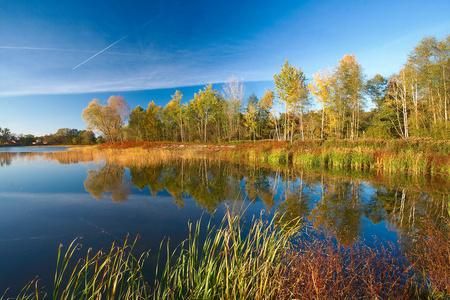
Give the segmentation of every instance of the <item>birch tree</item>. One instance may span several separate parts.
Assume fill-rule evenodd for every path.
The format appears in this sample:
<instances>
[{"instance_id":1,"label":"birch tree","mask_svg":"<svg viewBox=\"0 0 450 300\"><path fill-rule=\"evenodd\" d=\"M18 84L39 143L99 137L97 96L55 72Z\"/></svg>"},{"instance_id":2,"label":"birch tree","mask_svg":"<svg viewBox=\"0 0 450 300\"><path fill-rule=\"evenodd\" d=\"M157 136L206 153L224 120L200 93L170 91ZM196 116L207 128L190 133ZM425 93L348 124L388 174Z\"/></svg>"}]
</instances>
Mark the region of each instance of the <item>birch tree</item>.
<instances>
[{"instance_id":1,"label":"birch tree","mask_svg":"<svg viewBox=\"0 0 450 300\"><path fill-rule=\"evenodd\" d=\"M360 111L364 105L364 99L363 95L364 89L364 74L361 66L357 61L354 54L351 55L344 55L342 59L340 60L336 69L333 75L336 84L335 97L336 105L340 106L341 112L340 112L344 117L344 127L340 129L345 129L344 135L353 140L359 136Z\"/></svg>"},{"instance_id":2,"label":"birch tree","mask_svg":"<svg viewBox=\"0 0 450 300\"><path fill-rule=\"evenodd\" d=\"M313 74L314 80L308 84L309 90L313 95L318 102L322 105L321 120L321 139L325 138L324 137L324 130L325 116L327 112L328 108L331 103L332 90L331 79L331 75L329 70L324 71Z\"/></svg>"},{"instance_id":3,"label":"birch tree","mask_svg":"<svg viewBox=\"0 0 450 300\"><path fill-rule=\"evenodd\" d=\"M212 90L212 85L211 85L205 87L204 90L200 90L199 93L194 95L194 99L190 101L189 105L192 112L191 115L195 118L197 122L197 126L199 135L203 142L207 142L207 128L210 121L212 120L214 111L218 103L218 100L216 96L217 92L216 90Z\"/></svg>"},{"instance_id":4,"label":"birch tree","mask_svg":"<svg viewBox=\"0 0 450 300\"><path fill-rule=\"evenodd\" d=\"M245 88L244 81L238 79L234 76L231 76L223 86L223 97L227 102L226 109L226 113L228 121L227 132L227 137L229 141L234 135L239 134L239 129L238 131L240 115L242 108L243 102L245 95Z\"/></svg>"},{"instance_id":5,"label":"birch tree","mask_svg":"<svg viewBox=\"0 0 450 300\"><path fill-rule=\"evenodd\" d=\"M285 107L285 127L284 138L285 140L290 139L292 142L293 135L293 131L289 114L290 110L292 109L294 104L298 107L300 107L300 114L303 114L303 102L307 100L306 78L300 68L293 66L286 60L284 65L281 65L281 70L279 74L275 74L274 77L275 89L277 97Z\"/></svg>"}]
</instances>

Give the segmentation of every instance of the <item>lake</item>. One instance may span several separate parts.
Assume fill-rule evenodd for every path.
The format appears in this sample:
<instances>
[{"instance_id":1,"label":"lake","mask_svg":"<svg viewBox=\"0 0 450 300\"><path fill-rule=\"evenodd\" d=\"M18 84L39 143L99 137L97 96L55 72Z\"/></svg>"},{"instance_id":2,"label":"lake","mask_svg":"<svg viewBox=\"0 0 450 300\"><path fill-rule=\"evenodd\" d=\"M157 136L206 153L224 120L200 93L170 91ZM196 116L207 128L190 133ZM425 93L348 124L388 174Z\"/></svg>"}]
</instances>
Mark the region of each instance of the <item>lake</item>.
<instances>
[{"instance_id":1,"label":"lake","mask_svg":"<svg viewBox=\"0 0 450 300\"><path fill-rule=\"evenodd\" d=\"M113 241L122 244L128 233L131 238L140 235L135 251L141 252L151 249L149 260L146 267L146 275L151 281L160 244L163 239L170 237L170 243L175 246L187 238L189 220L193 222L202 218L205 224L210 220L214 224L219 224L226 210L244 211L245 221L261 214L270 218L276 213L285 214L287 218L301 217L308 225L323 228L334 233L341 244L350 245L360 238L368 245L376 245L376 239L397 245L408 242L407 233L415 227L416 222L421 216L430 215L439 223L439 216L446 214L450 194L447 186L436 178L419 178L411 181L398 176L386 181L374 176L368 179L348 174L327 173L286 168L277 170L270 170L262 167L215 161L210 159L185 160L181 159L150 164L137 167L126 167L106 161L66 162L52 159L47 152L67 150L66 148L32 147L0 148L0 293L10 287L9 296L16 295L25 284L37 276L41 277L40 286L52 286L58 248L61 243L66 248L75 237L83 237L80 241L84 247L80 252L80 258L90 246L95 250L108 249Z\"/></svg>"}]
</instances>

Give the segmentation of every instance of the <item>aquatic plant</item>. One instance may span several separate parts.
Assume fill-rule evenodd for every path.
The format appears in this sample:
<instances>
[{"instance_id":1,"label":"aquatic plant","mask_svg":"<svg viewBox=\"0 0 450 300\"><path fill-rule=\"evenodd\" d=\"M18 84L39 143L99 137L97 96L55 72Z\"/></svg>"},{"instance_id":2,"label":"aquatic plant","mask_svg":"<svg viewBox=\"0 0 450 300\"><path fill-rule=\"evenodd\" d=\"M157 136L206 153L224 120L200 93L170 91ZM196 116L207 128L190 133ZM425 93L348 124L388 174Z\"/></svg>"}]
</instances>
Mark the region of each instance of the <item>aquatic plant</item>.
<instances>
[{"instance_id":1,"label":"aquatic plant","mask_svg":"<svg viewBox=\"0 0 450 300\"><path fill-rule=\"evenodd\" d=\"M405 263L405 258L391 245L385 246L379 245L375 248L371 248L358 241L349 247L341 246L330 233L323 231L311 231L310 236L303 236L298 242L294 251L289 254L290 267L286 271L281 282L280 299L419 299L422 288L414 279L414 272L409 265Z\"/></svg>"},{"instance_id":2,"label":"aquatic plant","mask_svg":"<svg viewBox=\"0 0 450 300\"><path fill-rule=\"evenodd\" d=\"M417 271L421 275L430 299L450 299L450 220L448 216L442 216L443 224L439 226L426 217L421 220L417 231L411 234L413 238L413 242L407 253L407 256L413 266L414 265Z\"/></svg>"},{"instance_id":3,"label":"aquatic plant","mask_svg":"<svg viewBox=\"0 0 450 300\"><path fill-rule=\"evenodd\" d=\"M260 157L259 162L273 167L277 167L292 164L297 167L308 167L333 169L366 170L374 170L389 173L404 173L416 176L426 174L441 174L450 175L450 143L446 141L435 141L424 139L406 139L402 140L359 140L355 141L345 140L320 140L298 141L292 143L271 141L260 141L249 143L239 143L234 147L218 153L220 157L232 160L235 157L245 158L250 151L256 152L256 156Z\"/></svg>"},{"instance_id":4,"label":"aquatic plant","mask_svg":"<svg viewBox=\"0 0 450 300\"><path fill-rule=\"evenodd\" d=\"M264 221L261 217L253 220L249 228L244 228L239 215L233 216L228 212L219 227L214 229L208 223L206 238L201 243L201 221L197 222L195 228L189 223L189 239L170 254L168 242L167 244L167 260L161 271L157 270L159 280L156 286L154 299L276 299L280 291L280 284L289 264L285 259L292 246L293 239L299 232L301 222L296 221L283 223L275 223L274 218L271 222Z\"/></svg>"},{"instance_id":5,"label":"aquatic plant","mask_svg":"<svg viewBox=\"0 0 450 300\"><path fill-rule=\"evenodd\" d=\"M149 298L148 287L144 280L142 270L145 259L148 257L148 252L145 252L138 258L132 255L132 251L138 238L137 236L132 243L128 243L128 236L122 246L116 246L114 242L108 252L99 251L92 256L92 249L89 247L85 257L78 260L75 264L72 260L75 252L81 249L81 245L77 239L73 240L64 253L62 251L63 245L60 245L58 252L55 275L52 294L52 299L145 299ZM28 283L15 298L24 300L33 299L42 299L47 296L47 292L37 286L39 281L37 278ZM4 294L0 299L3 300Z\"/></svg>"}]
</instances>

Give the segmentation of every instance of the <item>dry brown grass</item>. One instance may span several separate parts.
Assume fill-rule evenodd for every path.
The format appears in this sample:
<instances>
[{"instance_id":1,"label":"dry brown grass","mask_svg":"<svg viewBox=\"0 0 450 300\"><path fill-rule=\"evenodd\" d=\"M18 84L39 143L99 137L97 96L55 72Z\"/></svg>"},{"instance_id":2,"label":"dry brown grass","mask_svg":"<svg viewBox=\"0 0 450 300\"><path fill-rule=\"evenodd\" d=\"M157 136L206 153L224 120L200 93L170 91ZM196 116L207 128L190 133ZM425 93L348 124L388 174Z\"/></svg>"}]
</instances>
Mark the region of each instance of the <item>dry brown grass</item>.
<instances>
[{"instance_id":1,"label":"dry brown grass","mask_svg":"<svg viewBox=\"0 0 450 300\"><path fill-rule=\"evenodd\" d=\"M117 165L125 167L137 167L179 159L189 159L200 158L202 157L201 153L191 149L183 150L159 148L124 148L126 149L108 148L104 149L96 147L80 147L65 151L49 153L41 153L43 158L51 161L54 160L62 164L66 164L84 162L94 162L99 163L103 161L114 163Z\"/></svg>"},{"instance_id":2,"label":"dry brown grass","mask_svg":"<svg viewBox=\"0 0 450 300\"><path fill-rule=\"evenodd\" d=\"M432 299L450 299L450 293L450 221L447 217L443 217L443 223L439 225L428 219L423 219L417 232L413 233L413 243L410 249L407 250L407 256L411 262L422 276Z\"/></svg>"},{"instance_id":3,"label":"dry brown grass","mask_svg":"<svg viewBox=\"0 0 450 300\"><path fill-rule=\"evenodd\" d=\"M411 270L404 262L404 258L395 252L393 246L386 247L381 245L374 249L364 245L360 242L356 243L351 247L339 246L331 235L324 233L324 237L307 239L301 239L295 249L288 258L289 268L282 284L281 299L416 299L420 297L416 291L417 284L412 281Z\"/></svg>"}]
</instances>

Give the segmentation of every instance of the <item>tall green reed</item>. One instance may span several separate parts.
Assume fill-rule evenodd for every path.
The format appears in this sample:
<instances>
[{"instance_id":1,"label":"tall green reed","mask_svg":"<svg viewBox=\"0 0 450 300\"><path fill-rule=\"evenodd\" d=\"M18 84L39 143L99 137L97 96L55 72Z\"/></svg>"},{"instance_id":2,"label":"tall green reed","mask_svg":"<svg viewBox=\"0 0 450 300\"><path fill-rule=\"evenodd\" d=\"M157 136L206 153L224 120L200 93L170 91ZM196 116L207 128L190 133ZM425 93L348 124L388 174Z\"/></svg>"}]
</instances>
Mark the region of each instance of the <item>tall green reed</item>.
<instances>
[{"instance_id":1,"label":"tall green reed","mask_svg":"<svg viewBox=\"0 0 450 300\"><path fill-rule=\"evenodd\" d=\"M79 259L74 266L72 261L76 251L81 249L81 245L76 238L64 253L62 253L62 245L59 247L52 295L53 299L146 299L150 297L148 285L144 281L142 270L145 259L148 257L148 252L143 253L139 258L134 257L131 253L139 236L129 245L127 236L122 247L116 246L114 242L108 252L99 251L92 255L92 249L89 248L85 258ZM28 283L14 299L27 300L45 299L48 294L38 287L38 280L36 279ZM4 294L0 299L3 300Z\"/></svg>"},{"instance_id":2,"label":"tall green reed","mask_svg":"<svg viewBox=\"0 0 450 300\"><path fill-rule=\"evenodd\" d=\"M244 228L238 215L234 217L228 212L222 222L216 229L208 222L206 237L203 242L200 235L201 221L196 222L195 228L189 222L189 237L187 241L170 253L168 241L166 246L167 260L160 273L158 266L156 287L153 299L275 299L280 289L280 283L289 263L285 259L291 247L291 241L298 234L301 225L299 221L287 222L264 221L262 217L253 220L249 228Z\"/></svg>"}]
</instances>

